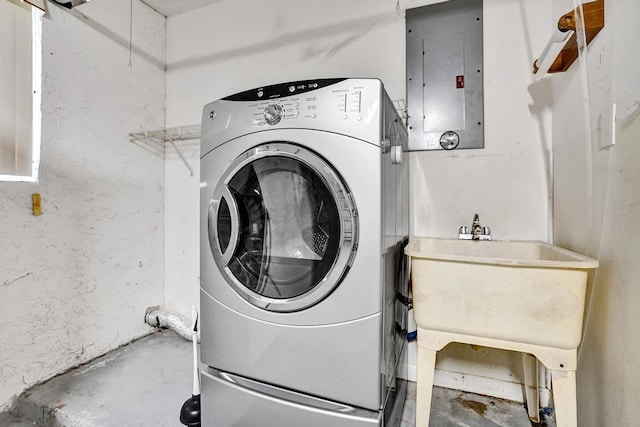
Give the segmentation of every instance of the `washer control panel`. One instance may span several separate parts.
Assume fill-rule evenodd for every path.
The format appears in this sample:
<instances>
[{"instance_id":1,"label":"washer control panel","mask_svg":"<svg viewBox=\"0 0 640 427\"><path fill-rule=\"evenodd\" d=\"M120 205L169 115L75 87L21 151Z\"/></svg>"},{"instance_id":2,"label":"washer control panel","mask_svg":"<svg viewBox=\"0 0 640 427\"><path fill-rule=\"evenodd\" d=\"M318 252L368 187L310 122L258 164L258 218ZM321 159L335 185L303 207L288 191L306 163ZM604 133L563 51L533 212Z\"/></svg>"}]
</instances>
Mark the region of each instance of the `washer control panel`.
<instances>
[{"instance_id":1,"label":"washer control panel","mask_svg":"<svg viewBox=\"0 0 640 427\"><path fill-rule=\"evenodd\" d=\"M285 121L301 117L309 118L313 118L317 117L316 113L317 105L313 105L313 97L303 100L297 98L284 98L276 100L272 100L255 103L248 106L251 111L251 115L253 118L252 124L255 126L275 125L279 123L284 119Z\"/></svg>"},{"instance_id":2,"label":"washer control panel","mask_svg":"<svg viewBox=\"0 0 640 427\"><path fill-rule=\"evenodd\" d=\"M210 135L215 135L223 140L257 131L273 129L299 129L320 130L347 135L378 144L380 141L384 91L381 80L366 78L348 78L346 79L324 79L293 82L261 87L232 95L205 106L203 114L203 131Z\"/></svg>"},{"instance_id":3,"label":"washer control panel","mask_svg":"<svg viewBox=\"0 0 640 427\"><path fill-rule=\"evenodd\" d=\"M373 81L379 87L379 81L374 79L322 79L318 80L294 82L262 87L242 92L223 99L227 101L241 101L250 111L253 127L272 126L296 119L329 119L352 120L358 122L363 121L366 114L379 107L380 88L375 88L372 90L370 86Z\"/></svg>"}]
</instances>

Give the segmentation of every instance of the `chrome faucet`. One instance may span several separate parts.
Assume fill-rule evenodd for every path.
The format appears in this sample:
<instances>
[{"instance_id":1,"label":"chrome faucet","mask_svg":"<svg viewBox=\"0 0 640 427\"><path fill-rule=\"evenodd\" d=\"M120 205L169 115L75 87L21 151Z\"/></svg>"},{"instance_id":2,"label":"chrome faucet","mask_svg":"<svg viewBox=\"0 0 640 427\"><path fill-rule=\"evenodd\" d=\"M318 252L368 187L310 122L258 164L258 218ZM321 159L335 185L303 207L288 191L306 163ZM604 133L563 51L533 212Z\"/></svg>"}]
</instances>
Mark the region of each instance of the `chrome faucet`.
<instances>
[{"instance_id":1,"label":"chrome faucet","mask_svg":"<svg viewBox=\"0 0 640 427\"><path fill-rule=\"evenodd\" d=\"M459 239L464 240L492 240L491 233L489 227L481 226L479 219L479 215L476 213L473 220L470 233L467 226L461 226L459 230Z\"/></svg>"}]
</instances>

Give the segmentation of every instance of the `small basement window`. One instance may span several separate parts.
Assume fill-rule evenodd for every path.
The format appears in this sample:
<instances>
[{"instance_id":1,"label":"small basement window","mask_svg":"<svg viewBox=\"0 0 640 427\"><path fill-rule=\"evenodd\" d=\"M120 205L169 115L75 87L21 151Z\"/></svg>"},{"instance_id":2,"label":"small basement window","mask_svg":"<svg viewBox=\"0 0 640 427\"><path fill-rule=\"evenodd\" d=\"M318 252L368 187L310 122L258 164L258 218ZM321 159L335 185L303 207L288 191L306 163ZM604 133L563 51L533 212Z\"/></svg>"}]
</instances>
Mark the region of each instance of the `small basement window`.
<instances>
[{"instance_id":1,"label":"small basement window","mask_svg":"<svg viewBox=\"0 0 640 427\"><path fill-rule=\"evenodd\" d=\"M37 182L40 156L41 128L41 68L42 11L20 0L0 0L0 181L18 181Z\"/></svg>"}]
</instances>

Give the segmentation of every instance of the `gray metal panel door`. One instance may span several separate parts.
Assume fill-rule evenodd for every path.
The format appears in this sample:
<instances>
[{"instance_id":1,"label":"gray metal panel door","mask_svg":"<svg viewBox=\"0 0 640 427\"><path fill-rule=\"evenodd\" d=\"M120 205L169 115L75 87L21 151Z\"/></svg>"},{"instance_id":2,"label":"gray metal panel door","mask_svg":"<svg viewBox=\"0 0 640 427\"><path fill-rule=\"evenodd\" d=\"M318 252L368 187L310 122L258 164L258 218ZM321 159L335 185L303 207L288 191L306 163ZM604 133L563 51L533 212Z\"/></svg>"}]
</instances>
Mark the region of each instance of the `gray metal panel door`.
<instances>
[{"instance_id":1,"label":"gray metal panel door","mask_svg":"<svg viewBox=\"0 0 640 427\"><path fill-rule=\"evenodd\" d=\"M450 1L407 10L407 37L406 41L408 130L410 150L425 150L463 148L484 148L483 82L483 0L450 0Z\"/></svg>"}]
</instances>

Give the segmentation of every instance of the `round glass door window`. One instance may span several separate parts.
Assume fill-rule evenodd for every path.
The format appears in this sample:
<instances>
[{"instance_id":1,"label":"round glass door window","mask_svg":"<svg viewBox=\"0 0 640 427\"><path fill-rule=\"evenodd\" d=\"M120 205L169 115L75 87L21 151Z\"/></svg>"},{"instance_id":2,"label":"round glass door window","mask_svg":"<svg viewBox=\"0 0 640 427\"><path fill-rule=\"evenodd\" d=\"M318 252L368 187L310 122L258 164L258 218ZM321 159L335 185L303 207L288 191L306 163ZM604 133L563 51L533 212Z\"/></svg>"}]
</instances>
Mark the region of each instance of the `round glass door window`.
<instances>
[{"instance_id":1,"label":"round glass door window","mask_svg":"<svg viewBox=\"0 0 640 427\"><path fill-rule=\"evenodd\" d=\"M355 255L357 233L356 208L345 184L329 164L313 152L296 145L285 143L270 143L249 150L236 159L228 169L215 190L209 206L208 228L210 246L217 265L229 285L241 296L256 306L273 311L297 311L313 305L328 295L341 282Z\"/></svg>"}]
</instances>

